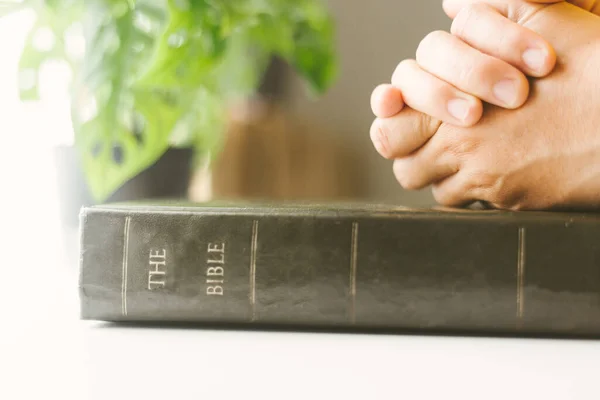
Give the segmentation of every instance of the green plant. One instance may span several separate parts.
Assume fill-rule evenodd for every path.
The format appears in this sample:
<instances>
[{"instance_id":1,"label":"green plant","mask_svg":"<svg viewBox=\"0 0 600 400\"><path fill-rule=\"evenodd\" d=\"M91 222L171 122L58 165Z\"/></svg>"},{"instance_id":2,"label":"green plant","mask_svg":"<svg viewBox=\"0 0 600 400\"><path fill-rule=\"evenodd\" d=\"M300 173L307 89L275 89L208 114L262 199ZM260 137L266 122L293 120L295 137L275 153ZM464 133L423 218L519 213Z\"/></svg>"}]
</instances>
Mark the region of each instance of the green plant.
<instances>
[{"instance_id":1,"label":"green plant","mask_svg":"<svg viewBox=\"0 0 600 400\"><path fill-rule=\"evenodd\" d=\"M36 20L25 45L20 63L21 78L29 81L22 87L21 98L28 101L37 97L37 78L40 67L48 60L60 60L68 64L72 72L72 116L75 138L90 189L97 201L102 201L121 185L156 161L170 147L194 147L197 156L206 157L218 153L221 135L226 122L226 111L229 101L250 95L255 90L271 56L277 55L288 61L306 81L313 94L318 95L326 91L335 78L337 67L334 46L334 25L322 0L28 0L13 2L0 0L0 15L25 8L33 9ZM39 46L40 31L53 37L51 46ZM77 51L83 44L86 50L82 53Z\"/></svg>"}]
</instances>

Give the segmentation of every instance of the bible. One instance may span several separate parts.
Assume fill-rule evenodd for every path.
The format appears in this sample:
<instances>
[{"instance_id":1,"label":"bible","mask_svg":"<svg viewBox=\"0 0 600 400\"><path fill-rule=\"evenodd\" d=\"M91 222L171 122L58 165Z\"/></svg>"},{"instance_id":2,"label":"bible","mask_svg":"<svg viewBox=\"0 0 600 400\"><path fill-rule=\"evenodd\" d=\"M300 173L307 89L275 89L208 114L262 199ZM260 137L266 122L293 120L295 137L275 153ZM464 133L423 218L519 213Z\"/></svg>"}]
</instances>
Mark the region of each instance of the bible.
<instances>
[{"instance_id":1,"label":"bible","mask_svg":"<svg viewBox=\"0 0 600 400\"><path fill-rule=\"evenodd\" d=\"M310 328L375 329L427 332L585 336L600 334L600 215L588 213L514 212L491 210L417 209L390 205L359 203L294 203L210 202L193 204L141 202L84 207L80 215L81 238L79 287L82 319L107 321L200 323L255 327L272 326Z\"/></svg>"}]
</instances>

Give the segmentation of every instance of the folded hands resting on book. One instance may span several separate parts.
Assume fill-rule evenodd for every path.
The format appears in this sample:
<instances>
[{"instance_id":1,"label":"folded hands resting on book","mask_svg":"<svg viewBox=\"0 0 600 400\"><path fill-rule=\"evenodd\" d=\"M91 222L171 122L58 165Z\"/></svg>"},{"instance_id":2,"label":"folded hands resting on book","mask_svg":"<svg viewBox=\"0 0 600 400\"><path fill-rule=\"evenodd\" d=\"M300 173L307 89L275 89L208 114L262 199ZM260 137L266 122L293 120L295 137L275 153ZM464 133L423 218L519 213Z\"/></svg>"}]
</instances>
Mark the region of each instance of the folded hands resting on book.
<instances>
[{"instance_id":1,"label":"folded hands resting on book","mask_svg":"<svg viewBox=\"0 0 600 400\"><path fill-rule=\"evenodd\" d=\"M391 83L377 87L373 93L371 104L376 117L371 130L371 138L376 149L382 156L393 160L394 174L402 187L411 190L432 186L436 201L447 206L463 206L480 200L498 208L518 210L571 208L600 209L600 73L600 5L593 1L444 0L444 10L453 21L451 32L434 32L426 36L417 49L415 60L403 60L394 72Z\"/></svg>"}]
</instances>

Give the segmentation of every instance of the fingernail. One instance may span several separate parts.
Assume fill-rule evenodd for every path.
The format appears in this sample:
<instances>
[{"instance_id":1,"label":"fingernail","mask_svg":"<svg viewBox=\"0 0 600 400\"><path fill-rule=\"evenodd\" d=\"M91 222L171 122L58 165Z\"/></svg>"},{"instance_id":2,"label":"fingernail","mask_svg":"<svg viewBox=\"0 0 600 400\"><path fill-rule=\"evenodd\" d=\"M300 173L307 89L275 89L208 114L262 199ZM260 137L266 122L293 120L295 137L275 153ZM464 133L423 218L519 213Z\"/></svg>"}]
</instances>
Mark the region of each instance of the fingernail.
<instances>
[{"instance_id":1,"label":"fingernail","mask_svg":"<svg viewBox=\"0 0 600 400\"><path fill-rule=\"evenodd\" d=\"M516 102L517 98L517 92L515 82L512 80L507 79L499 82L494 86L493 91L495 96L498 100L506 105L511 106Z\"/></svg>"},{"instance_id":2,"label":"fingernail","mask_svg":"<svg viewBox=\"0 0 600 400\"><path fill-rule=\"evenodd\" d=\"M538 49L529 49L524 52L522 56L523 60L527 66L531 69L535 71L540 71L543 69L546 59L546 54L544 50Z\"/></svg>"},{"instance_id":3,"label":"fingernail","mask_svg":"<svg viewBox=\"0 0 600 400\"><path fill-rule=\"evenodd\" d=\"M470 110L470 106L467 100L457 98L449 101L447 105L448 111L453 117L461 121L465 121L468 116Z\"/></svg>"}]
</instances>

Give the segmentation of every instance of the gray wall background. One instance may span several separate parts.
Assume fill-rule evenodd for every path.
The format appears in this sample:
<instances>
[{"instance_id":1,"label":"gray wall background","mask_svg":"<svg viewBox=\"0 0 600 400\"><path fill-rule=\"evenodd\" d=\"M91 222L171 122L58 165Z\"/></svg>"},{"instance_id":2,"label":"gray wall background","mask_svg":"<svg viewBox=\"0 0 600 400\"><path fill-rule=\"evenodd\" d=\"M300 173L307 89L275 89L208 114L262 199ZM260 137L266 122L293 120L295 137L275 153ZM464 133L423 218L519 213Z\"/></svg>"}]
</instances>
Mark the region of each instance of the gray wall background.
<instances>
[{"instance_id":1,"label":"gray wall background","mask_svg":"<svg viewBox=\"0 0 600 400\"><path fill-rule=\"evenodd\" d=\"M374 117L370 109L370 95L375 86L381 83L389 82L396 65L405 58L413 58L418 44L425 35L434 30L449 30L451 22L442 10L442 0L374 0L369 2L364 0L329 0L329 5L336 19L338 48L341 65L340 76L335 86L323 97L315 100L308 98L304 87L297 77L292 78L292 110L301 117L306 117L328 127L333 135L340 135L348 145L361 153L368 180L368 197L373 200L392 201L410 205L427 205L434 202L429 190L414 192L403 191L393 177L390 161L382 159L374 150L369 139L369 129Z\"/></svg>"}]
</instances>

